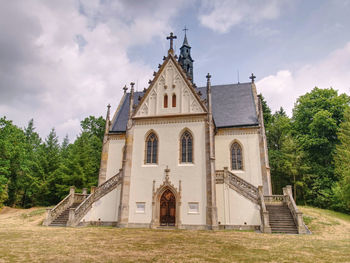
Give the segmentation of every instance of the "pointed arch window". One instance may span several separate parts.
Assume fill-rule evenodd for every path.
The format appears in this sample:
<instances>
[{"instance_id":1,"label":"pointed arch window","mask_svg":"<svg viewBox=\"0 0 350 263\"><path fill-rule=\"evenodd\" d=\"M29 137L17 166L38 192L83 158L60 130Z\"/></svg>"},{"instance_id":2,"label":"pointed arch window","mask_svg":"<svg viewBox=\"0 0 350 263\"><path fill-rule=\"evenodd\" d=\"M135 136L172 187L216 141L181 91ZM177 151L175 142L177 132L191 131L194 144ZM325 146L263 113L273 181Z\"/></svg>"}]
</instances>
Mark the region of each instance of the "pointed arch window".
<instances>
[{"instance_id":1,"label":"pointed arch window","mask_svg":"<svg viewBox=\"0 0 350 263\"><path fill-rule=\"evenodd\" d=\"M176 94L173 94L172 97L172 107L176 107Z\"/></svg>"},{"instance_id":2,"label":"pointed arch window","mask_svg":"<svg viewBox=\"0 0 350 263\"><path fill-rule=\"evenodd\" d=\"M181 139L181 162L184 163L193 163L193 138L190 132L188 131L186 131L182 134Z\"/></svg>"},{"instance_id":3,"label":"pointed arch window","mask_svg":"<svg viewBox=\"0 0 350 263\"><path fill-rule=\"evenodd\" d=\"M235 142L234 142L231 147L231 166L232 170L243 170L243 161L242 148L239 143Z\"/></svg>"},{"instance_id":4,"label":"pointed arch window","mask_svg":"<svg viewBox=\"0 0 350 263\"><path fill-rule=\"evenodd\" d=\"M158 146L158 139L156 135L152 132L147 136L146 143L146 150L145 163L148 164L157 164Z\"/></svg>"},{"instance_id":5,"label":"pointed arch window","mask_svg":"<svg viewBox=\"0 0 350 263\"><path fill-rule=\"evenodd\" d=\"M164 108L168 108L168 96L166 93L164 96Z\"/></svg>"}]
</instances>

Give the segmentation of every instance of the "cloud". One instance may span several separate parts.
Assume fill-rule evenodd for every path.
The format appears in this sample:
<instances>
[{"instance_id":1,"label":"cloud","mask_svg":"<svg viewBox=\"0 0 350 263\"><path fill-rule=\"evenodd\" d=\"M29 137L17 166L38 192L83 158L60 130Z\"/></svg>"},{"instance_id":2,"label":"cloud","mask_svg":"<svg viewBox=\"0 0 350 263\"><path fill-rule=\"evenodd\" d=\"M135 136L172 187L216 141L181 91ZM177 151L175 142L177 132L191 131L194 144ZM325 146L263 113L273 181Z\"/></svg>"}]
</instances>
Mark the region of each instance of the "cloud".
<instances>
[{"instance_id":1,"label":"cloud","mask_svg":"<svg viewBox=\"0 0 350 263\"><path fill-rule=\"evenodd\" d=\"M328 56L313 64L308 64L303 66L299 69L293 71L289 69L278 71L275 75L271 75L264 78L257 82L257 88L263 95L272 109L277 111L281 106L286 110L289 115L291 115L294 104L298 97L310 91L315 87L324 88L329 88L331 87L339 91L339 93L346 93L350 96L350 77L349 73L350 65L350 41L344 47L331 52Z\"/></svg>"},{"instance_id":2,"label":"cloud","mask_svg":"<svg viewBox=\"0 0 350 263\"><path fill-rule=\"evenodd\" d=\"M98 0L84 1L34 1L2 1L0 13L0 89L0 116L6 116L20 126L25 126L29 119L33 118L38 131L43 136L47 135L51 127L55 127L61 139L68 133L71 140L80 132L79 121L90 115L104 115L108 103L112 103L112 109L116 109L122 93L121 87L137 79L142 88L152 74L153 68L141 61L131 61L128 55L128 48L148 43L155 37L162 37L170 31L172 20L185 4L182 0L169 3L159 0L151 0L141 6L137 0L127 1L102 1Z\"/></svg>"},{"instance_id":3,"label":"cloud","mask_svg":"<svg viewBox=\"0 0 350 263\"><path fill-rule=\"evenodd\" d=\"M248 0L244 1L234 0L216 0L212 1L208 0L201 3L199 20L202 25L220 33L227 33L232 27L242 23L255 24L264 20L270 20L278 18L280 16L282 7L286 5L287 1L283 0Z\"/></svg>"}]
</instances>

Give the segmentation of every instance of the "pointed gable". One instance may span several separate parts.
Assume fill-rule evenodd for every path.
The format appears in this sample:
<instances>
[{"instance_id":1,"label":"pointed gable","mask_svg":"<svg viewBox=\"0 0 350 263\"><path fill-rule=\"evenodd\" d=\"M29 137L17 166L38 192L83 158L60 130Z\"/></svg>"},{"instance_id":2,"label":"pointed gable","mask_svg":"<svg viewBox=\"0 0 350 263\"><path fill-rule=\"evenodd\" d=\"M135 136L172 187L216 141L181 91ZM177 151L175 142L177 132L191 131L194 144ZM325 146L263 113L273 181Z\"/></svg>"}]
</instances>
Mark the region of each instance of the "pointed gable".
<instances>
[{"instance_id":1,"label":"pointed gable","mask_svg":"<svg viewBox=\"0 0 350 263\"><path fill-rule=\"evenodd\" d=\"M140 117L170 115L206 113L206 108L193 87L193 84L188 79L182 68L170 53L157 73L139 104L134 113L134 117Z\"/></svg>"}]
</instances>

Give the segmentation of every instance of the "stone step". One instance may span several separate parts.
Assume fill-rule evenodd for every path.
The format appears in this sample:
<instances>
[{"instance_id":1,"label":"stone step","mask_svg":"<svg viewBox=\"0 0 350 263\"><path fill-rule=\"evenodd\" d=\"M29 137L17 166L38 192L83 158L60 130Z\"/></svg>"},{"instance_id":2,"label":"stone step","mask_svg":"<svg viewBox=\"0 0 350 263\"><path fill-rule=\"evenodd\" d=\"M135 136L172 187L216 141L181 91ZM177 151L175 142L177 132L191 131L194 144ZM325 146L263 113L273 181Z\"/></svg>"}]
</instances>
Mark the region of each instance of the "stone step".
<instances>
[{"instance_id":1,"label":"stone step","mask_svg":"<svg viewBox=\"0 0 350 263\"><path fill-rule=\"evenodd\" d=\"M81 203L73 203L73 205L65 210L54 220L53 221L50 225L51 226L66 226L69 218L69 212L70 208L74 208L78 207Z\"/></svg>"},{"instance_id":2,"label":"stone step","mask_svg":"<svg viewBox=\"0 0 350 263\"><path fill-rule=\"evenodd\" d=\"M295 227L271 227L271 230L276 231L285 231L283 230L287 231L291 231L289 230L293 231L297 231L297 228Z\"/></svg>"},{"instance_id":3,"label":"stone step","mask_svg":"<svg viewBox=\"0 0 350 263\"><path fill-rule=\"evenodd\" d=\"M297 234L298 232L292 215L289 209L285 204L280 204L282 205L267 205L266 208L269 213L269 221L272 233L280 233L293 234Z\"/></svg>"}]
</instances>

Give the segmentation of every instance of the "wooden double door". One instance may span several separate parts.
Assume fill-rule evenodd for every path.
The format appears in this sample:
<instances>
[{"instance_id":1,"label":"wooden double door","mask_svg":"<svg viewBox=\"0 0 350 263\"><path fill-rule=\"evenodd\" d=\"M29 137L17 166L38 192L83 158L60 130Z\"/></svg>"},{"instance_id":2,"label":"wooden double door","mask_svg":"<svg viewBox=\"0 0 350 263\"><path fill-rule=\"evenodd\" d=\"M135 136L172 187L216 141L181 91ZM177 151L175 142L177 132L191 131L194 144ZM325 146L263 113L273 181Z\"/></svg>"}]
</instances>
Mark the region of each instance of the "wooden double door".
<instances>
[{"instance_id":1,"label":"wooden double door","mask_svg":"<svg viewBox=\"0 0 350 263\"><path fill-rule=\"evenodd\" d=\"M160 199L160 225L163 226L175 226L176 216L176 200L174 195L168 188L162 195Z\"/></svg>"}]
</instances>

